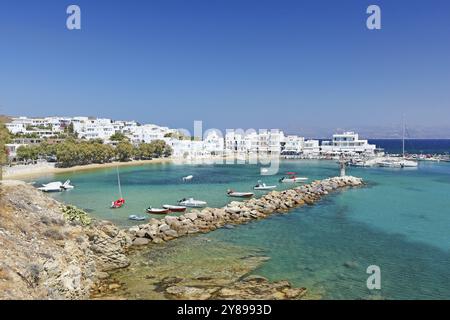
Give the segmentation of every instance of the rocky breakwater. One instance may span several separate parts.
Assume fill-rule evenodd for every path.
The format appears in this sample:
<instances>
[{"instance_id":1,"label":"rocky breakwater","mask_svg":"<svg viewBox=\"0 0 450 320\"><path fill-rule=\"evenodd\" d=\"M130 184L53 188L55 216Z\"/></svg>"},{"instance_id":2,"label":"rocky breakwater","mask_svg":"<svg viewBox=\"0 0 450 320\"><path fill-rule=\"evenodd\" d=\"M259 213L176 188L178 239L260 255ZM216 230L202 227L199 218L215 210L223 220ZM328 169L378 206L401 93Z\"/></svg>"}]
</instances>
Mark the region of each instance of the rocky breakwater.
<instances>
[{"instance_id":1,"label":"rocky breakwater","mask_svg":"<svg viewBox=\"0 0 450 320\"><path fill-rule=\"evenodd\" d=\"M309 184L299 186L292 189L281 191L273 191L257 199L255 198L242 202L234 201L222 208L206 208L202 210L194 210L179 216L167 216L162 219L151 219L148 223L132 227L128 230L134 246L140 246L152 243L160 243L190 234L203 233L209 232L228 225L246 223L253 220L264 218L274 213L287 213L290 209L304 205L312 205L319 200L325 195L336 190L348 187L355 187L363 185L362 179L350 176L336 177L315 181Z\"/></svg>"},{"instance_id":2,"label":"rocky breakwater","mask_svg":"<svg viewBox=\"0 0 450 320\"><path fill-rule=\"evenodd\" d=\"M75 221L68 221L64 214L62 205L29 185L19 181L2 181L0 187L0 299L82 299L89 298L91 290L97 280L107 277L107 271L128 266L129 262L126 252L132 242L127 233L108 222L102 221L92 221L87 227Z\"/></svg>"}]
</instances>

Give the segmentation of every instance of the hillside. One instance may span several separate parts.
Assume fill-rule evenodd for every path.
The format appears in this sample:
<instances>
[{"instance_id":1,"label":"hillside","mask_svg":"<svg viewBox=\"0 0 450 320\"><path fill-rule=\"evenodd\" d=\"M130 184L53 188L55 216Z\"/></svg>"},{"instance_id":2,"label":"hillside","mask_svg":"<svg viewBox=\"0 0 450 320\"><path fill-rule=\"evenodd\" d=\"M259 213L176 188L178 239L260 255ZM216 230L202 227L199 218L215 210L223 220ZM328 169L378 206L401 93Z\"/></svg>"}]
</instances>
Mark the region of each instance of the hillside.
<instances>
[{"instance_id":1,"label":"hillside","mask_svg":"<svg viewBox=\"0 0 450 320\"><path fill-rule=\"evenodd\" d=\"M98 279L108 276L105 272L119 268L128 266L129 262L125 253L130 244L130 240L126 234L110 223L101 221L95 221L88 227L66 222L61 211L61 204L38 191L31 186L19 181L2 181L0 187L0 299L84 299L89 298L91 289Z\"/></svg>"}]
</instances>

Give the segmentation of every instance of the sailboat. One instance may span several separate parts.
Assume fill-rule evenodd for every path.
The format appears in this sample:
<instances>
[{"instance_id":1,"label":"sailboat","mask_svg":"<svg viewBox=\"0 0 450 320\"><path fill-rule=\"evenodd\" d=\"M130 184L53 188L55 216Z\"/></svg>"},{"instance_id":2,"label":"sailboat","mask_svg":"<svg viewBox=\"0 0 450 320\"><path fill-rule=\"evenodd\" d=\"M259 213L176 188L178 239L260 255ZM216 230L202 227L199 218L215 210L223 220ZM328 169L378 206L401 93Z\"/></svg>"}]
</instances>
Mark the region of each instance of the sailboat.
<instances>
[{"instance_id":1,"label":"sailboat","mask_svg":"<svg viewBox=\"0 0 450 320\"><path fill-rule=\"evenodd\" d=\"M383 167L402 168L413 167L417 167L419 162L407 159L406 160L405 153L405 135L406 127L404 119L403 120L403 124L402 143L402 157L400 158L388 158L383 160L379 162L379 166Z\"/></svg>"},{"instance_id":2,"label":"sailboat","mask_svg":"<svg viewBox=\"0 0 450 320\"><path fill-rule=\"evenodd\" d=\"M125 204L125 199L123 198L121 186L120 177L118 167L116 167L117 174L117 178L119 191L120 198L115 201L114 200L111 204L111 208L113 209L120 208Z\"/></svg>"}]
</instances>

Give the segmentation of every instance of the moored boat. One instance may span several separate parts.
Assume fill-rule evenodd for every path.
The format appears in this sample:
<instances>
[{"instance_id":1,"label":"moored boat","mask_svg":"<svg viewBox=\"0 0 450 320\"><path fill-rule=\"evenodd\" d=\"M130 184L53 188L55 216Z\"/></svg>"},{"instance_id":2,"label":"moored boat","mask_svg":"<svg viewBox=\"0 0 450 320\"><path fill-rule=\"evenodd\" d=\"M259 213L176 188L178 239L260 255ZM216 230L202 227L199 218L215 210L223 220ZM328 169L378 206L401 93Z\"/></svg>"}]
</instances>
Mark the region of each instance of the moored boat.
<instances>
[{"instance_id":1,"label":"moored boat","mask_svg":"<svg viewBox=\"0 0 450 320\"><path fill-rule=\"evenodd\" d=\"M143 216L131 215L129 216L129 220L138 221L143 221L147 219L147 218Z\"/></svg>"},{"instance_id":2,"label":"moored boat","mask_svg":"<svg viewBox=\"0 0 450 320\"><path fill-rule=\"evenodd\" d=\"M39 187L38 190L45 192L59 192L65 190L61 187L64 185L60 182L51 182L47 184L43 184L42 187Z\"/></svg>"},{"instance_id":3,"label":"moored boat","mask_svg":"<svg viewBox=\"0 0 450 320\"><path fill-rule=\"evenodd\" d=\"M169 213L169 209L159 208L154 208L150 207L146 209L147 213L154 214L167 214Z\"/></svg>"},{"instance_id":4,"label":"moored boat","mask_svg":"<svg viewBox=\"0 0 450 320\"><path fill-rule=\"evenodd\" d=\"M184 182L189 181L193 179L193 175L189 175L182 178L182 179Z\"/></svg>"},{"instance_id":5,"label":"moored boat","mask_svg":"<svg viewBox=\"0 0 450 320\"><path fill-rule=\"evenodd\" d=\"M230 197L250 198L251 197L255 194L251 192L237 192L233 190L229 189L228 191L227 189L227 195Z\"/></svg>"},{"instance_id":6,"label":"moored boat","mask_svg":"<svg viewBox=\"0 0 450 320\"><path fill-rule=\"evenodd\" d=\"M169 205L165 204L167 205L163 205L163 208L166 209L167 209L172 212L182 212L186 211L187 207L185 206Z\"/></svg>"},{"instance_id":7,"label":"moored boat","mask_svg":"<svg viewBox=\"0 0 450 320\"><path fill-rule=\"evenodd\" d=\"M286 176L281 178L279 181L279 182L284 183L295 183L307 181L309 179L306 177L297 177L295 172L287 172L287 178Z\"/></svg>"},{"instance_id":8,"label":"moored boat","mask_svg":"<svg viewBox=\"0 0 450 320\"><path fill-rule=\"evenodd\" d=\"M207 202L199 200L196 200L192 198L187 199L185 198L178 202L179 205L189 207L193 207L197 208L204 207L207 205Z\"/></svg>"},{"instance_id":9,"label":"moored boat","mask_svg":"<svg viewBox=\"0 0 450 320\"><path fill-rule=\"evenodd\" d=\"M258 181L258 184L254 186L254 190L271 190L276 188L278 186L274 185L267 185L261 181Z\"/></svg>"},{"instance_id":10,"label":"moored boat","mask_svg":"<svg viewBox=\"0 0 450 320\"><path fill-rule=\"evenodd\" d=\"M121 198L120 198L117 200L112 202L111 204L111 208L114 209L121 208L125 203L125 199Z\"/></svg>"}]
</instances>

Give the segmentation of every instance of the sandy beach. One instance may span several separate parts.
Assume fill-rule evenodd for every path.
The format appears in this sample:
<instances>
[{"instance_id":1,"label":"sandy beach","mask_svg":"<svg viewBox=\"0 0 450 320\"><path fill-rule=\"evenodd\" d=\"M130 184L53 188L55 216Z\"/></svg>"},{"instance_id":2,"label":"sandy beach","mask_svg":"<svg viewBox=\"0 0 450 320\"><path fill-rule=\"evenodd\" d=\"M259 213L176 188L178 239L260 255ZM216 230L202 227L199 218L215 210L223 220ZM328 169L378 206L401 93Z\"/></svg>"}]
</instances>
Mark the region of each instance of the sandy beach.
<instances>
[{"instance_id":1,"label":"sandy beach","mask_svg":"<svg viewBox=\"0 0 450 320\"><path fill-rule=\"evenodd\" d=\"M76 166L68 168L55 168L54 165L49 164L27 165L26 166L8 167L3 168L3 179L14 179L19 180L33 178L41 176L55 174L71 172L76 172L101 169L113 167L136 166L151 164L168 163L175 160L171 158L157 158L159 159L145 160L135 160L127 162L115 162L100 164L92 164Z\"/></svg>"}]
</instances>

